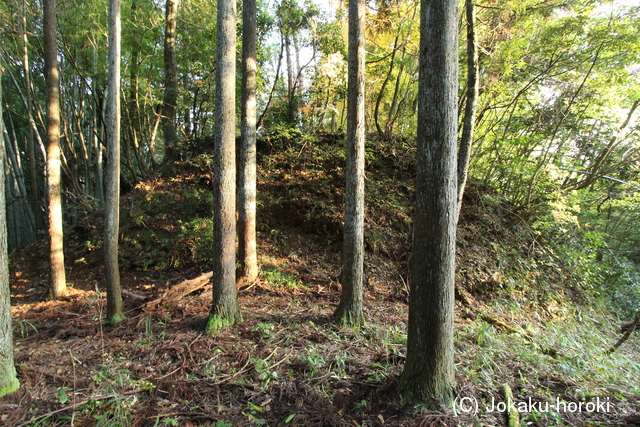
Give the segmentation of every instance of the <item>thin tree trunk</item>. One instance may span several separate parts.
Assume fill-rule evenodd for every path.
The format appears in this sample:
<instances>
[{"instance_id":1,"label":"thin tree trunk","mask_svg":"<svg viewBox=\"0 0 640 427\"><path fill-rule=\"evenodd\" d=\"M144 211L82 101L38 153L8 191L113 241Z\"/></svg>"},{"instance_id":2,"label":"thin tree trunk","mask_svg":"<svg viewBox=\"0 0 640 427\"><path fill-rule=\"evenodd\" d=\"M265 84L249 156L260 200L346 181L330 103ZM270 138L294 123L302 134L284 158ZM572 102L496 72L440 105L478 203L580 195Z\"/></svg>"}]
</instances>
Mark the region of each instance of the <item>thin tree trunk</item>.
<instances>
[{"instance_id":1,"label":"thin tree trunk","mask_svg":"<svg viewBox=\"0 0 640 427\"><path fill-rule=\"evenodd\" d=\"M290 34L284 33L283 38L284 36L284 41L286 57L287 69L287 92L289 95L289 101L292 102L291 97L292 99L294 88L293 65L293 61L291 55L291 45Z\"/></svg>"},{"instance_id":2,"label":"thin tree trunk","mask_svg":"<svg viewBox=\"0 0 640 427\"><path fill-rule=\"evenodd\" d=\"M35 240L35 222L33 213L30 208L26 189L22 167L18 153L17 146L13 148L13 144L15 141L15 133L13 133L14 140L12 141L5 131L3 137L4 137L6 145L6 161L7 165L13 173L12 175L17 194L17 198L16 202L23 208L20 217L28 225L26 233L29 237L24 238L26 242L30 243Z\"/></svg>"},{"instance_id":3,"label":"thin tree trunk","mask_svg":"<svg viewBox=\"0 0 640 427\"><path fill-rule=\"evenodd\" d=\"M635 100L632 105L626 118L619 128L617 133L612 137L605 148L596 158L592 165L588 169L586 178L580 182L574 187L577 189L583 189L588 187L599 178L601 174L599 173L602 166L609 157L615 146L615 144L623 130L627 127L635 111L640 104L640 100Z\"/></svg>"},{"instance_id":4,"label":"thin tree trunk","mask_svg":"<svg viewBox=\"0 0 640 427\"><path fill-rule=\"evenodd\" d=\"M279 58L273 85L266 104L264 109L257 122L256 129L261 127L275 92L277 87L277 83L279 79L280 75L283 57L284 51L284 43L282 39L280 49Z\"/></svg>"},{"instance_id":5,"label":"thin tree trunk","mask_svg":"<svg viewBox=\"0 0 640 427\"><path fill-rule=\"evenodd\" d=\"M125 115L127 119L126 122L128 124L126 133L134 148L136 159L138 163L141 174L144 177L148 176L148 169L145 161L139 150L139 132L141 128L139 105L139 62L141 41L136 38L140 35L136 32L133 36L131 52L130 79L129 100ZM137 1L134 0L131 5L131 20L136 26L138 22L137 15Z\"/></svg>"},{"instance_id":6,"label":"thin tree trunk","mask_svg":"<svg viewBox=\"0 0 640 427\"><path fill-rule=\"evenodd\" d=\"M349 5L349 24L348 81L347 144L345 200L345 215L341 299L334 316L338 324L357 326L364 323L363 306L364 229L365 153L365 125L364 121L365 111L365 30L364 25L366 5L365 0L350 0Z\"/></svg>"},{"instance_id":7,"label":"thin tree trunk","mask_svg":"<svg viewBox=\"0 0 640 427\"><path fill-rule=\"evenodd\" d=\"M43 23L44 43L45 76L47 88L47 180L49 244L50 248L50 287L51 297L56 298L65 295L67 291L63 247L63 225L61 191L61 159L60 136L60 101L56 33L56 0L44 0L44 19Z\"/></svg>"},{"instance_id":8,"label":"thin tree trunk","mask_svg":"<svg viewBox=\"0 0 640 427\"><path fill-rule=\"evenodd\" d=\"M206 333L210 333L221 328L241 321L242 317L238 304L235 278L236 246L235 242L236 234L236 195L235 186L236 180L235 135L235 84L236 16L236 0L218 0L217 24L216 83L214 169L214 249L213 272L213 303L206 327Z\"/></svg>"},{"instance_id":9,"label":"thin tree trunk","mask_svg":"<svg viewBox=\"0 0 640 427\"><path fill-rule=\"evenodd\" d=\"M463 123L463 127L458 156L457 175L458 175L457 196L458 216L462 205L462 200L467 179L471 151L471 147L473 142L476 111L476 103L479 91L478 54L476 43L475 30L475 8L473 0L466 0L467 42L467 88L465 109Z\"/></svg>"},{"instance_id":10,"label":"thin tree trunk","mask_svg":"<svg viewBox=\"0 0 640 427\"><path fill-rule=\"evenodd\" d=\"M299 44L298 37L294 33L292 37L295 54L295 62L296 66L295 71L296 78L295 79L295 88L294 93L302 93L304 89L303 86L304 81L302 73L303 69L301 62L301 50Z\"/></svg>"},{"instance_id":11,"label":"thin tree trunk","mask_svg":"<svg viewBox=\"0 0 640 427\"><path fill-rule=\"evenodd\" d=\"M177 28L177 13L179 5L179 0L166 0L166 7L165 35L164 48L165 86L162 115L163 132L165 141L165 160L170 160L174 158L176 154L175 150L178 140L178 134L176 128L176 110L178 95L177 61L175 52Z\"/></svg>"},{"instance_id":12,"label":"thin tree trunk","mask_svg":"<svg viewBox=\"0 0 640 427\"><path fill-rule=\"evenodd\" d=\"M11 114L8 114L11 132L11 138L5 128L4 135L3 135L5 139L7 160L15 175L20 198L28 202L28 195L24 177L23 166L21 160L20 153L24 151L20 148L18 144L15 125L14 125ZM35 230L35 222L33 214L29 206L29 221L31 224L33 229Z\"/></svg>"},{"instance_id":13,"label":"thin tree trunk","mask_svg":"<svg viewBox=\"0 0 640 427\"><path fill-rule=\"evenodd\" d=\"M29 158L30 173L32 189L31 199L32 209L35 218L36 239L40 232L44 227L42 213L40 209L39 178L35 146L35 127L30 125L27 143L27 151ZM23 40L23 65L25 81L26 109L29 122L33 122L32 111L31 88L31 77L28 46L28 41L26 19L26 11L27 1L23 0L23 9L22 20L23 32L22 36Z\"/></svg>"},{"instance_id":14,"label":"thin tree trunk","mask_svg":"<svg viewBox=\"0 0 640 427\"><path fill-rule=\"evenodd\" d=\"M124 319L118 259L119 213L120 178L120 74L121 38L120 0L109 0L109 41L108 64L108 86L107 141L107 165L105 210L104 249L105 275L107 294L107 303L106 322L116 324Z\"/></svg>"},{"instance_id":15,"label":"thin tree trunk","mask_svg":"<svg viewBox=\"0 0 640 427\"><path fill-rule=\"evenodd\" d=\"M391 104L389 108L387 117L385 125L385 133L390 139L393 138L393 127L395 116L396 109L398 108L398 98L405 66L406 48L406 42L402 48L402 55L400 61L400 67L397 75Z\"/></svg>"},{"instance_id":16,"label":"thin tree trunk","mask_svg":"<svg viewBox=\"0 0 640 427\"><path fill-rule=\"evenodd\" d=\"M94 194L95 198L99 201L100 205L103 205L105 200L104 189L103 156L103 146L102 141L105 141L104 116L105 103L106 97L100 105L100 101L95 95L93 98L93 111L92 122L94 131L93 142L96 155L96 178ZM97 53L95 45L92 50L92 71L94 78L92 79L94 95L98 93L97 80Z\"/></svg>"},{"instance_id":17,"label":"thin tree trunk","mask_svg":"<svg viewBox=\"0 0 640 427\"><path fill-rule=\"evenodd\" d=\"M564 121L568 116L575 101L582 90L595 67L601 51L605 44L604 40L597 48L592 62L590 66L576 91L574 93L567 106L563 112L560 118L555 125L553 129L548 147L545 153L538 162L535 170L528 185L528 190L524 206L527 207L531 204L535 183L540 172L547 163L547 160L559 130Z\"/></svg>"},{"instance_id":18,"label":"thin tree trunk","mask_svg":"<svg viewBox=\"0 0 640 427\"><path fill-rule=\"evenodd\" d=\"M4 135L4 124L2 118L2 85L3 69L0 62L0 398L17 390L20 385L18 381L14 364L12 333L12 324L10 308L10 296L7 241L7 221L5 205L5 177L4 168L5 162L4 155L5 151L3 133Z\"/></svg>"},{"instance_id":19,"label":"thin tree trunk","mask_svg":"<svg viewBox=\"0 0 640 427\"><path fill-rule=\"evenodd\" d=\"M381 139L386 140L387 136L383 130L379 122L379 113L380 107L386 86L391 78L395 63L395 56L398 46L400 36L400 32L395 37L393 49L391 54L390 63L389 69L382 84L376 100L374 111L374 121L378 134Z\"/></svg>"},{"instance_id":20,"label":"thin tree trunk","mask_svg":"<svg viewBox=\"0 0 640 427\"><path fill-rule=\"evenodd\" d=\"M400 379L400 390L406 400L422 402L432 409L440 404L448 406L453 405L455 384L454 369L454 295L455 251L457 209L456 200L457 193L456 154L457 147L458 41L457 0L421 0L421 23L419 97L417 138L418 144L416 202L412 251L407 352L405 367Z\"/></svg>"},{"instance_id":21,"label":"thin tree trunk","mask_svg":"<svg viewBox=\"0 0 640 427\"><path fill-rule=\"evenodd\" d=\"M248 282L253 282L258 275L256 240L256 76L257 72L256 51L256 42L257 26L256 19L257 9L255 0L245 0L243 4L243 42L242 61L243 67L241 129L241 143L238 158L238 236L239 240L238 251L238 260L240 264L239 276Z\"/></svg>"}]
</instances>

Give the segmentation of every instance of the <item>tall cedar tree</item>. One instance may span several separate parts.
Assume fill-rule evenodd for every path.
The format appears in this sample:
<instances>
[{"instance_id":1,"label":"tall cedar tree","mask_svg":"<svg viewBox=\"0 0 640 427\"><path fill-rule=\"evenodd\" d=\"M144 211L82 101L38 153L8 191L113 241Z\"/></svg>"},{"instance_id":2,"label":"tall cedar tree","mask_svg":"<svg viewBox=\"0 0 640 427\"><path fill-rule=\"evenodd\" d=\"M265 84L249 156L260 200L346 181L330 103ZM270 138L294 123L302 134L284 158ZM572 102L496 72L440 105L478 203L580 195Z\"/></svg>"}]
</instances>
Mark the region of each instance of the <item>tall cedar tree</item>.
<instances>
[{"instance_id":1,"label":"tall cedar tree","mask_svg":"<svg viewBox=\"0 0 640 427\"><path fill-rule=\"evenodd\" d=\"M179 0L166 0L165 21L164 57L165 79L165 87L162 112L163 133L165 142L165 151L166 159L170 160L176 155L175 150L178 139L178 134L176 128L176 108L178 96L178 82L176 48L177 16L179 4Z\"/></svg>"},{"instance_id":2,"label":"tall cedar tree","mask_svg":"<svg viewBox=\"0 0 640 427\"><path fill-rule=\"evenodd\" d=\"M244 0L243 5L243 11L242 82L241 140L238 152L238 178L237 182L238 210L238 235L239 239L238 252L238 259L240 266L239 276L249 283L257 279L258 273L256 239L256 76L257 72L256 47L257 26L256 21L256 0Z\"/></svg>"},{"instance_id":3,"label":"tall cedar tree","mask_svg":"<svg viewBox=\"0 0 640 427\"><path fill-rule=\"evenodd\" d=\"M48 223L50 254L50 292L52 299L65 295L67 291L63 246L63 222L61 200L61 159L60 136L60 97L57 55L56 26L56 0L45 0L43 6L44 57L47 94L46 108L47 116L47 185L48 207Z\"/></svg>"},{"instance_id":4,"label":"tall cedar tree","mask_svg":"<svg viewBox=\"0 0 640 427\"><path fill-rule=\"evenodd\" d=\"M19 388L19 382L17 378L14 364L12 334L12 326L10 308L10 293L8 264L5 198L5 182L4 177L5 153L4 138L0 138L0 397L13 392ZM1 86L3 71L2 65L0 63L0 135L4 135L4 122L2 118L2 86Z\"/></svg>"},{"instance_id":5,"label":"tall cedar tree","mask_svg":"<svg viewBox=\"0 0 640 427\"><path fill-rule=\"evenodd\" d=\"M364 227L364 207L365 126L365 85L364 81L365 59L365 41L364 24L366 4L364 0L351 0L349 6L348 94L346 180L345 195L346 199L342 275L342 291L340 303L334 315L337 323L353 326L364 324L363 301Z\"/></svg>"},{"instance_id":6,"label":"tall cedar tree","mask_svg":"<svg viewBox=\"0 0 640 427\"><path fill-rule=\"evenodd\" d=\"M120 116L121 112L120 89L121 32L120 5L120 0L109 0L109 37L108 70L109 79L108 94L107 129L107 158L104 249L105 275L107 291L107 323L118 323L124 319L119 270L118 263L119 207L120 185Z\"/></svg>"},{"instance_id":7,"label":"tall cedar tree","mask_svg":"<svg viewBox=\"0 0 640 427\"><path fill-rule=\"evenodd\" d=\"M457 45L457 0L421 0L421 24L418 124L417 181L411 269L411 281L406 364L400 379L400 388L405 400L422 402L431 408L440 404L452 405L454 397L454 288L455 244L457 213L457 166L456 162L458 63Z\"/></svg>"},{"instance_id":8,"label":"tall cedar tree","mask_svg":"<svg viewBox=\"0 0 640 427\"><path fill-rule=\"evenodd\" d=\"M206 334L224 327L242 321L242 317L237 300L235 263L236 259L235 243L236 233L236 195L235 191L236 177L235 136L235 76L236 66L235 62L236 40L236 0L219 0L217 14L216 90L214 144L214 249L213 272L213 302L206 328Z\"/></svg>"}]
</instances>

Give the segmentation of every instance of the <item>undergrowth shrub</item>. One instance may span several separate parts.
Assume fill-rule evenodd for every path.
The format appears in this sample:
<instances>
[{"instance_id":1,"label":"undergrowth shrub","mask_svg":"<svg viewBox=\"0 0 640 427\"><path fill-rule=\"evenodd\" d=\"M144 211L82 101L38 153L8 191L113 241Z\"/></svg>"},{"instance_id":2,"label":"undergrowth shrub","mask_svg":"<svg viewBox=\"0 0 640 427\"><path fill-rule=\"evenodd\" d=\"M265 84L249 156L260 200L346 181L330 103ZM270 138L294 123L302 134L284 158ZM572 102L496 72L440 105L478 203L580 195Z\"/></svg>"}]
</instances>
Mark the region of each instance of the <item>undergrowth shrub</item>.
<instances>
[{"instance_id":1,"label":"undergrowth shrub","mask_svg":"<svg viewBox=\"0 0 640 427\"><path fill-rule=\"evenodd\" d=\"M606 224L592 212L584 208L575 194L568 194L565 200L558 200L549 204L547 213L539 217L531 226L540 237L553 255L556 266L564 271L569 284L575 284L602 305L609 306L613 314L622 318L632 317L640 308L640 266L628 259L622 254L613 252L608 244L616 239L602 230L607 228Z\"/></svg>"},{"instance_id":2,"label":"undergrowth shrub","mask_svg":"<svg viewBox=\"0 0 640 427\"><path fill-rule=\"evenodd\" d=\"M212 191L192 185L176 186L165 186L169 189L163 189L163 185L158 185L159 189L150 188L138 198L134 199L128 213L128 223L124 221L124 248L123 258L129 259L133 267L142 270L153 268L158 269L177 268L194 263L211 263L213 256L213 221L212 217L213 201Z\"/></svg>"},{"instance_id":3,"label":"undergrowth shrub","mask_svg":"<svg viewBox=\"0 0 640 427\"><path fill-rule=\"evenodd\" d=\"M179 259L179 257L173 261L173 266L178 267L180 262L184 262L191 261L199 263L211 264L213 262L214 232L213 218L196 218L188 222L180 224L180 234L181 238L178 242L178 247L188 251L189 259Z\"/></svg>"}]
</instances>

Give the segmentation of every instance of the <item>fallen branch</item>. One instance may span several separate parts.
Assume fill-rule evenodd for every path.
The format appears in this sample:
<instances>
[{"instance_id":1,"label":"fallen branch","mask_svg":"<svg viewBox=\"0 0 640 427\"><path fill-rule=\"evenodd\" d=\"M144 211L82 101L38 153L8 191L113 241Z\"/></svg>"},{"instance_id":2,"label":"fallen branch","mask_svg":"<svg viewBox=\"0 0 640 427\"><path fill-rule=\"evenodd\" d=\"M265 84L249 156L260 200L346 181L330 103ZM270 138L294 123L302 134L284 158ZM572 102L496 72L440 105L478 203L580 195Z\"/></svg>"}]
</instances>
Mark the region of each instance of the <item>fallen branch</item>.
<instances>
[{"instance_id":1,"label":"fallen branch","mask_svg":"<svg viewBox=\"0 0 640 427\"><path fill-rule=\"evenodd\" d=\"M213 272L207 272L196 278L187 280L175 285L163 293L161 297L147 303L142 306L143 311L154 311L161 305L173 304L185 296L203 287L208 284L213 275Z\"/></svg>"},{"instance_id":2,"label":"fallen branch","mask_svg":"<svg viewBox=\"0 0 640 427\"><path fill-rule=\"evenodd\" d=\"M634 321L629 321L631 322L625 322L621 323L621 333L624 333L628 331L633 329L638 330L640 330L640 323L638 323Z\"/></svg>"},{"instance_id":3,"label":"fallen branch","mask_svg":"<svg viewBox=\"0 0 640 427\"><path fill-rule=\"evenodd\" d=\"M520 427L520 422L519 413L515 407L510 403L514 401L514 397L511 389L508 383L504 383L503 386L503 392L505 400L506 407L507 425L509 427Z\"/></svg>"},{"instance_id":4,"label":"fallen branch","mask_svg":"<svg viewBox=\"0 0 640 427\"><path fill-rule=\"evenodd\" d=\"M510 332L520 334L524 338L528 340L537 347L545 354L555 358L564 355L561 352L553 348L540 346L534 337L523 329L518 329L496 318L484 313L479 313L478 316L479 317L487 322L487 323L500 328L505 329Z\"/></svg>"},{"instance_id":5,"label":"fallen branch","mask_svg":"<svg viewBox=\"0 0 640 427\"><path fill-rule=\"evenodd\" d=\"M628 328L625 333L606 353L608 355L612 354L614 351L628 339L633 331L637 329L640 323L640 311L638 311L635 316L633 322L629 323Z\"/></svg>"},{"instance_id":6,"label":"fallen branch","mask_svg":"<svg viewBox=\"0 0 640 427\"><path fill-rule=\"evenodd\" d=\"M532 341L535 339L529 334L523 330L514 327L496 318L484 313L480 313L480 317L488 323L501 328L505 329L510 332L519 334Z\"/></svg>"},{"instance_id":7,"label":"fallen branch","mask_svg":"<svg viewBox=\"0 0 640 427\"><path fill-rule=\"evenodd\" d=\"M143 301L145 301L149 298L147 297L142 295L136 294L132 292L126 290L122 290L122 294L133 299Z\"/></svg>"}]
</instances>

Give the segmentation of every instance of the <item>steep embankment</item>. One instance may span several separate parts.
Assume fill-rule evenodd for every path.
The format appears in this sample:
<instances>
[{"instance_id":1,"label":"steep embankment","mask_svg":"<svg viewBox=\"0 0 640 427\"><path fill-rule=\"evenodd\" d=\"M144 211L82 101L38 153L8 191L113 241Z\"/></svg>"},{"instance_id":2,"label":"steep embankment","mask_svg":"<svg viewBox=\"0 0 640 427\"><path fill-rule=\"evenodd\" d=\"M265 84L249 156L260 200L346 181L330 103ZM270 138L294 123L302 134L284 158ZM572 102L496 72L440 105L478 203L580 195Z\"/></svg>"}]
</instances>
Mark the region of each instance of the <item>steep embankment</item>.
<instances>
[{"instance_id":1,"label":"steep embankment","mask_svg":"<svg viewBox=\"0 0 640 427\"><path fill-rule=\"evenodd\" d=\"M639 410L637 381L628 379L640 377L638 342L635 336L611 357L602 354L619 336L614 319L592 307L593 297L579 288L548 246L489 189L471 184L466 193L458 235L456 323L456 365L459 396L479 405L476 413L432 412L400 405L396 380L402 368L405 349L414 171L412 144L399 140L392 146L370 142L367 149L367 190L365 308L368 324L361 330L336 328L330 318L338 302L344 173L344 146L338 135L298 136L291 138L272 137L261 141L259 160L258 240L262 274L260 281L239 291L245 321L208 338L201 334L212 298L209 284L171 303L146 305L175 285L209 270L212 242L210 171L207 167L206 143L194 144L181 163L157 180L140 184L122 199L121 258L127 320L117 327L101 326L104 306L101 266L101 215L97 211L67 231L66 257L73 293L58 301L40 302L46 290L46 249L41 243L12 254L12 288L16 360L23 389L0 401L0 418L5 425L68 425L70 417L78 425L281 425L505 425L504 413L490 411L492 402L502 401L502 385L508 383L517 401L580 403L608 398L606 410L598 412L533 406L523 413L523 425L610 425Z\"/></svg>"}]
</instances>

